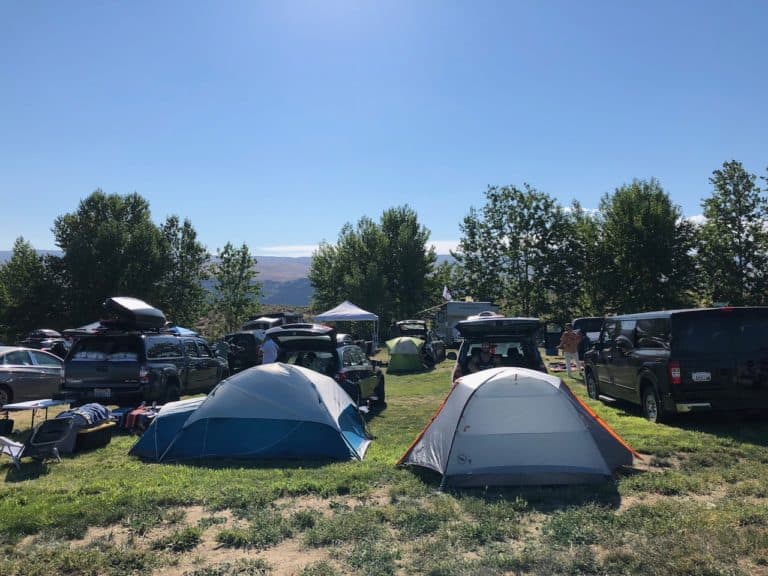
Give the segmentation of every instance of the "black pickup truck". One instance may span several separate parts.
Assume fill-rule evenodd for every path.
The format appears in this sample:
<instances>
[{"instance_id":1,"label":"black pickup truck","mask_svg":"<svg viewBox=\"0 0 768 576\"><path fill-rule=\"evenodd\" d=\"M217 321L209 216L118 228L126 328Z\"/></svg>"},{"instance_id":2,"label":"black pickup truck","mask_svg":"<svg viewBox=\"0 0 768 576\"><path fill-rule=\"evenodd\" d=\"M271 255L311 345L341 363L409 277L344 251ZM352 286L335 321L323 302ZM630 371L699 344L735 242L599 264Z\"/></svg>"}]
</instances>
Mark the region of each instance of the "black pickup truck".
<instances>
[{"instance_id":1,"label":"black pickup truck","mask_svg":"<svg viewBox=\"0 0 768 576\"><path fill-rule=\"evenodd\" d=\"M166 333L136 332L107 333L81 339L73 346L64 363L64 381L57 396L78 404L93 401L108 404L124 405L141 401L152 402L165 402L178 399L181 395L209 392L227 373L226 363L218 358L204 339L197 337L181 337Z\"/></svg>"}]
</instances>

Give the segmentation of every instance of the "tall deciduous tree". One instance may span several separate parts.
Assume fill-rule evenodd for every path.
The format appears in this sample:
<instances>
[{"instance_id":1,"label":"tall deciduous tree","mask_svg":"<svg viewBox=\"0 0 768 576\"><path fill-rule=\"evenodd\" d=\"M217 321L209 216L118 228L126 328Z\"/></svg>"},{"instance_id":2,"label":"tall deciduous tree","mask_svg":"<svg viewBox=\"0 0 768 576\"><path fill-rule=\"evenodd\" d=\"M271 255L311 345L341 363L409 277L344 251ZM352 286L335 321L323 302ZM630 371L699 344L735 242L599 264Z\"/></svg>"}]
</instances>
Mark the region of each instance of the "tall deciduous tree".
<instances>
[{"instance_id":1,"label":"tall deciduous tree","mask_svg":"<svg viewBox=\"0 0 768 576\"><path fill-rule=\"evenodd\" d=\"M60 293L53 276L46 267L46 262L22 236L15 241L11 259L0 267L0 296L5 300L0 308L0 324L6 325L7 337L14 341L24 334L34 329L47 327L54 328L62 328L61 308L59 304Z\"/></svg>"},{"instance_id":2,"label":"tall deciduous tree","mask_svg":"<svg viewBox=\"0 0 768 576\"><path fill-rule=\"evenodd\" d=\"M513 186L489 187L486 192L487 202L480 212L472 208L460 227L463 234L455 256L464 273L465 285L473 287L475 299L498 301L506 311L515 314L551 316L553 309L553 291L557 286L558 275L564 274L562 259L566 257L565 243L569 235L570 224L563 210L551 197L525 184L522 189Z\"/></svg>"},{"instance_id":3,"label":"tall deciduous tree","mask_svg":"<svg viewBox=\"0 0 768 576\"><path fill-rule=\"evenodd\" d=\"M209 258L206 248L197 239L197 234L190 221L186 219L180 224L178 217L174 215L167 218L161 229L165 244L166 270L159 284L160 297L159 302L167 318L181 326L192 326L202 317L205 305L206 292L201 283L208 276L206 268Z\"/></svg>"},{"instance_id":4,"label":"tall deciduous tree","mask_svg":"<svg viewBox=\"0 0 768 576\"><path fill-rule=\"evenodd\" d=\"M768 235L766 231L768 212L768 202L757 185L755 175L746 171L740 162L728 161L709 178L713 188L711 196L705 199L702 204L706 222L701 226L699 258L702 270L705 296L712 301L723 301L735 305L763 303L765 299L765 292L768 285Z\"/></svg>"},{"instance_id":5,"label":"tall deciduous tree","mask_svg":"<svg viewBox=\"0 0 768 576\"><path fill-rule=\"evenodd\" d=\"M251 255L248 247L245 243L239 248L235 248L231 243L227 243L222 250L217 251L216 261L212 267L212 276L215 282L214 306L222 314L225 330L229 332L236 330L248 316L257 312L259 308L259 303L258 299L261 293L261 285L256 280L257 272L254 268L257 262L255 257Z\"/></svg>"},{"instance_id":6,"label":"tall deciduous tree","mask_svg":"<svg viewBox=\"0 0 768 576\"><path fill-rule=\"evenodd\" d=\"M692 252L694 248L694 232L692 226L655 179L634 181L617 189L613 194L604 196L600 204L603 232L601 241L598 282L609 306L621 312L630 312L677 307L693 303L696 284L696 274Z\"/></svg>"},{"instance_id":7,"label":"tall deciduous tree","mask_svg":"<svg viewBox=\"0 0 768 576\"><path fill-rule=\"evenodd\" d=\"M436 257L432 248L427 246L429 231L418 223L417 215L409 206L386 209L379 224L364 216L355 227L348 223L342 227L336 244L322 243L314 254L309 277L315 290L313 308L320 310L332 307L344 300L350 300L362 307L373 311L380 317L380 326L385 327L393 320L401 319L423 308L428 301L429 281Z\"/></svg>"},{"instance_id":8,"label":"tall deciduous tree","mask_svg":"<svg viewBox=\"0 0 768 576\"><path fill-rule=\"evenodd\" d=\"M64 252L63 261L68 287L67 296L71 305L72 319L75 323L86 323L99 317L103 300L111 296L132 296L154 303L159 296L159 281L165 272L164 239L159 229L151 220L148 202L136 193L123 196L97 190L81 202L77 211L56 218L53 228L56 243Z\"/></svg>"}]
</instances>

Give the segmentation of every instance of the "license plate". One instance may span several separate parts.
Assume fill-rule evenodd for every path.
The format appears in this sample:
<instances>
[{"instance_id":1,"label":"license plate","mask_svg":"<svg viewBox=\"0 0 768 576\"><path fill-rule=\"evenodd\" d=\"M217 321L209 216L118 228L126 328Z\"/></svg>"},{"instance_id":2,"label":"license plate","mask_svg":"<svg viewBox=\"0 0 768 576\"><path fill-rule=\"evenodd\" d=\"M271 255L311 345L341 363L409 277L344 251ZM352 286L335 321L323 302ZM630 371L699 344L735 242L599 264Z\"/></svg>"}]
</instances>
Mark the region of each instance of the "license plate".
<instances>
[{"instance_id":1,"label":"license plate","mask_svg":"<svg viewBox=\"0 0 768 576\"><path fill-rule=\"evenodd\" d=\"M692 380L695 382L707 382L711 381L711 372L692 372Z\"/></svg>"},{"instance_id":2,"label":"license plate","mask_svg":"<svg viewBox=\"0 0 768 576\"><path fill-rule=\"evenodd\" d=\"M111 388L94 388L94 399L107 399L111 398Z\"/></svg>"}]
</instances>

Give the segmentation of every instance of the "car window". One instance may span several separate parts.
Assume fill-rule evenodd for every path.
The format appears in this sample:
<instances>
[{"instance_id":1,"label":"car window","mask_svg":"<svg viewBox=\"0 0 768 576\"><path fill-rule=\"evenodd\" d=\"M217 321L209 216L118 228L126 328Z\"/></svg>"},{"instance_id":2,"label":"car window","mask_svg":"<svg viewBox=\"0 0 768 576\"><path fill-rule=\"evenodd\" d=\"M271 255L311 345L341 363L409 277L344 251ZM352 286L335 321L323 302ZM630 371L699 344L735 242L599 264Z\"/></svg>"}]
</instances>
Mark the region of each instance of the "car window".
<instances>
[{"instance_id":1,"label":"car window","mask_svg":"<svg viewBox=\"0 0 768 576\"><path fill-rule=\"evenodd\" d=\"M106 361L113 344L113 339L107 338L94 338L90 339L85 339L81 340L75 345L75 349L72 355L72 360L83 361Z\"/></svg>"},{"instance_id":2,"label":"car window","mask_svg":"<svg viewBox=\"0 0 768 576\"><path fill-rule=\"evenodd\" d=\"M618 325L618 335L619 335L627 339L632 346L635 346L635 330L637 322L636 320L625 320L620 321Z\"/></svg>"},{"instance_id":3,"label":"car window","mask_svg":"<svg viewBox=\"0 0 768 576\"><path fill-rule=\"evenodd\" d=\"M344 349L342 359L342 364L344 368L349 367L362 366L367 364L367 360L359 347L355 346L349 346Z\"/></svg>"},{"instance_id":4,"label":"car window","mask_svg":"<svg viewBox=\"0 0 768 576\"><path fill-rule=\"evenodd\" d=\"M653 319L643 319L637 321L636 332L637 346L649 348L667 348L669 340L669 320L666 318L657 318Z\"/></svg>"},{"instance_id":5,"label":"car window","mask_svg":"<svg viewBox=\"0 0 768 576\"><path fill-rule=\"evenodd\" d=\"M213 357L213 354L209 346L205 342L201 341L197 341L198 350L201 357Z\"/></svg>"},{"instance_id":6,"label":"car window","mask_svg":"<svg viewBox=\"0 0 768 576\"><path fill-rule=\"evenodd\" d=\"M174 337L156 337L154 338L147 338L146 343L147 348L146 355L150 359L177 358L183 356L182 347L180 341Z\"/></svg>"},{"instance_id":7,"label":"car window","mask_svg":"<svg viewBox=\"0 0 768 576\"><path fill-rule=\"evenodd\" d=\"M62 361L47 354L41 352L35 351L29 351L29 355L30 354L35 364L42 366L48 366L61 367Z\"/></svg>"},{"instance_id":8,"label":"car window","mask_svg":"<svg viewBox=\"0 0 768 576\"><path fill-rule=\"evenodd\" d=\"M616 336L616 332L618 328L618 321L614 320L606 320L603 329L601 333L601 341L603 345L603 348L609 348L612 346Z\"/></svg>"},{"instance_id":9,"label":"car window","mask_svg":"<svg viewBox=\"0 0 768 576\"><path fill-rule=\"evenodd\" d=\"M538 362L533 338L522 335L517 337L498 337L481 340L465 341L460 351L460 360L465 366L473 354L479 355L484 341L490 342L492 355L499 366L512 366L537 368Z\"/></svg>"},{"instance_id":10,"label":"car window","mask_svg":"<svg viewBox=\"0 0 768 576\"><path fill-rule=\"evenodd\" d=\"M3 365L31 365L32 363L31 359L27 351L22 350L18 350L9 352L3 356Z\"/></svg>"},{"instance_id":11,"label":"car window","mask_svg":"<svg viewBox=\"0 0 768 576\"><path fill-rule=\"evenodd\" d=\"M187 355L191 357L199 357L199 355L195 342L190 340L184 343L185 350Z\"/></svg>"},{"instance_id":12,"label":"car window","mask_svg":"<svg viewBox=\"0 0 768 576\"><path fill-rule=\"evenodd\" d=\"M764 349L764 341L765 335L768 331L768 319L765 315L752 312L750 315L729 313L714 315L692 315L674 319L674 346L678 354L695 355L720 355L738 350L757 350Z\"/></svg>"}]
</instances>

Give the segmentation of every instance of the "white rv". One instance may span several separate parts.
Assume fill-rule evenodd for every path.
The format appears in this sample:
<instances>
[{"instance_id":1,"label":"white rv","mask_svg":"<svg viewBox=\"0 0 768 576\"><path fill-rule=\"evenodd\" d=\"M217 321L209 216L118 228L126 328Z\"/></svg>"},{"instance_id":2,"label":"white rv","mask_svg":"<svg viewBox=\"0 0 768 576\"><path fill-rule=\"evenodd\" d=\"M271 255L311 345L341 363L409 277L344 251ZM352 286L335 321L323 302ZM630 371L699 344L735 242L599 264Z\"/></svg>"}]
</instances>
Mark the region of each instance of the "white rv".
<instances>
[{"instance_id":1,"label":"white rv","mask_svg":"<svg viewBox=\"0 0 768 576\"><path fill-rule=\"evenodd\" d=\"M470 316L475 316L484 313L498 313L499 309L497 305L487 302L448 301L444 303L435 309L435 317L433 327L435 332L449 347L456 346L458 335L453 328L459 321L464 320Z\"/></svg>"}]
</instances>

